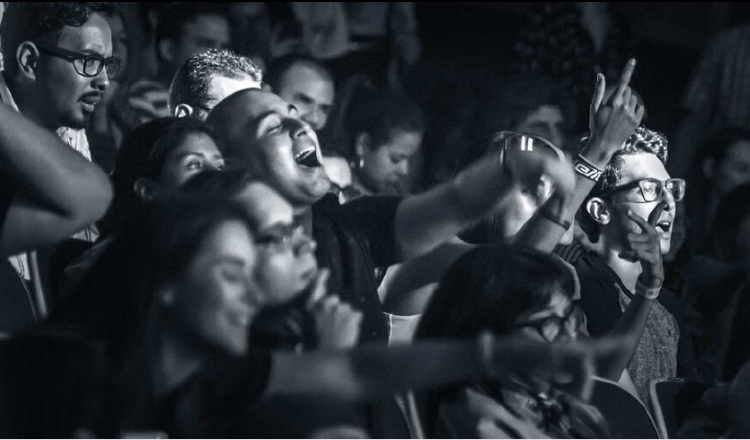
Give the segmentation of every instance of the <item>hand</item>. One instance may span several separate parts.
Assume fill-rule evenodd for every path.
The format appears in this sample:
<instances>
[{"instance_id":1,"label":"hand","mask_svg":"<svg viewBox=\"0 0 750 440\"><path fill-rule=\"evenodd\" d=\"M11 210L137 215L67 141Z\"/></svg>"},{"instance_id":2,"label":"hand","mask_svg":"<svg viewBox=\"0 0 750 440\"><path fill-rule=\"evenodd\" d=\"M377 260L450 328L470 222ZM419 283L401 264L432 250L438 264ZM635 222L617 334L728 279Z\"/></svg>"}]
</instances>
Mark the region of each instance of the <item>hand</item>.
<instances>
[{"instance_id":1,"label":"hand","mask_svg":"<svg viewBox=\"0 0 750 440\"><path fill-rule=\"evenodd\" d=\"M361 312L352 308L349 304L342 302L337 295L326 295L326 284L330 274L329 270L321 268L315 281L311 296L307 303L307 308L313 318L317 335L318 349L338 349L351 348L355 346L359 338L362 316Z\"/></svg>"},{"instance_id":2,"label":"hand","mask_svg":"<svg viewBox=\"0 0 750 440\"><path fill-rule=\"evenodd\" d=\"M640 261L642 272L639 279L642 284L650 288L661 287L664 279L664 274L662 256L659 233L655 227L666 205L663 202L658 204L649 216L648 222L636 214L629 210L627 216L640 226L642 233L629 233L627 237L631 250L620 253L620 257L631 261Z\"/></svg>"},{"instance_id":3,"label":"hand","mask_svg":"<svg viewBox=\"0 0 750 440\"><path fill-rule=\"evenodd\" d=\"M565 156L553 156L545 154L535 154L529 153L513 154L506 151L505 164L512 178L519 186L536 194L541 185L548 183L556 190L566 194L571 194L575 188L575 174L571 165ZM544 176L545 182L542 182Z\"/></svg>"},{"instance_id":4,"label":"hand","mask_svg":"<svg viewBox=\"0 0 750 440\"><path fill-rule=\"evenodd\" d=\"M537 388L541 391L546 391L550 385L563 388L585 401L589 400L593 391L592 377L596 374L595 367L597 359L609 356L617 349L619 342L613 338L550 344L532 342L515 338L504 338L496 341L495 368L497 378L519 378L525 383Z\"/></svg>"},{"instance_id":5,"label":"hand","mask_svg":"<svg viewBox=\"0 0 750 440\"><path fill-rule=\"evenodd\" d=\"M612 155L622 147L622 145L640 124L645 110L636 97L629 85L636 63L635 59L630 59L625 66L616 88L612 94L605 100L606 80L602 74L598 74L596 85L590 108L589 127L591 135L589 144L585 152L587 158L596 164L603 167Z\"/></svg>"}]
</instances>

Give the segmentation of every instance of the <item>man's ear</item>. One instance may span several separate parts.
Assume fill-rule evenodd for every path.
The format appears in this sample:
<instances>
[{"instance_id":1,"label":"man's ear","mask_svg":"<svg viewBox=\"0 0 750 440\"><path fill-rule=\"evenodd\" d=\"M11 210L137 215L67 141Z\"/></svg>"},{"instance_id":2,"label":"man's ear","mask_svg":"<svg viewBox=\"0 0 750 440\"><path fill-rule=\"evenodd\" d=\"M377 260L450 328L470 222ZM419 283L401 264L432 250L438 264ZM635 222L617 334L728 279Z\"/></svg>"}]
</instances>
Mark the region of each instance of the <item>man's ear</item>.
<instances>
[{"instance_id":1,"label":"man's ear","mask_svg":"<svg viewBox=\"0 0 750 440\"><path fill-rule=\"evenodd\" d=\"M18 65L19 74L25 78L32 80L36 80L36 71L39 55L39 51L35 44L29 41L24 41L17 47L16 54L16 61Z\"/></svg>"},{"instance_id":2,"label":"man's ear","mask_svg":"<svg viewBox=\"0 0 750 440\"><path fill-rule=\"evenodd\" d=\"M361 133L356 137L355 142L355 151L356 155L360 157L364 155L365 149L371 149L371 141L369 135L365 133Z\"/></svg>"},{"instance_id":3,"label":"man's ear","mask_svg":"<svg viewBox=\"0 0 750 440\"><path fill-rule=\"evenodd\" d=\"M606 206L605 202L601 198L597 197L592 197L586 204L586 211L589 216L597 223L601 225L606 225L610 222L611 218L611 214Z\"/></svg>"},{"instance_id":4,"label":"man's ear","mask_svg":"<svg viewBox=\"0 0 750 440\"><path fill-rule=\"evenodd\" d=\"M165 60L170 63L174 62L175 56L175 43L171 39L165 38L160 41L158 48L160 58Z\"/></svg>"},{"instance_id":5,"label":"man's ear","mask_svg":"<svg viewBox=\"0 0 750 440\"><path fill-rule=\"evenodd\" d=\"M185 117L189 117L193 114L194 110L190 105L182 103L184 104L178 104L174 111L174 116L180 118Z\"/></svg>"},{"instance_id":6,"label":"man's ear","mask_svg":"<svg viewBox=\"0 0 750 440\"><path fill-rule=\"evenodd\" d=\"M154 182L150 179L146 178L138 178L134 184L133 190L138 198L142 201L148 201L152 200L155 196L156 190Z\"/></svg>"}]
</instances>

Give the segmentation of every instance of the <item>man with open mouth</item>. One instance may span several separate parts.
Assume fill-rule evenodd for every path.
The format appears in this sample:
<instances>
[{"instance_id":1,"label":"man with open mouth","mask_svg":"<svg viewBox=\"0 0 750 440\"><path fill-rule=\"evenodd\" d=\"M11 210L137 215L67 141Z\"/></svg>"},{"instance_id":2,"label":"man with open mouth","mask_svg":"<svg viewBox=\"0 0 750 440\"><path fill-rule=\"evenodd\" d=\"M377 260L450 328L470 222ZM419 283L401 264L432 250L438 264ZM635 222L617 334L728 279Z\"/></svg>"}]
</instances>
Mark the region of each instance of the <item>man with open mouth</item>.
<instances>
[{"instance_id":1,"label":"man with open mouth","mask_svg":"<svg viewBox=\"0 0 750 440\"><path fill-rule=\"evenodd\" d=\"M685 180L670 177L664 166L667 158L667 141L664 135L640 126L608 163L597 183L578 212L578 221L593 245L593 249L584 250L578 243L579 252L565 251L566 259L574 265L581 282L582 308L587 318L590 335L597 337L611 332L632 301L646 301L651 307L642 307L640 317L643 333L634 344L634 353L627 366L627 371L642 399L646 399L648 380L662 377L691 377L695 371L688 335L681 336L683 313L674 294L661 286L664 280L662 256L669 252L677 202L683 201L685 193Z\"/></svg>"}]
</instances>

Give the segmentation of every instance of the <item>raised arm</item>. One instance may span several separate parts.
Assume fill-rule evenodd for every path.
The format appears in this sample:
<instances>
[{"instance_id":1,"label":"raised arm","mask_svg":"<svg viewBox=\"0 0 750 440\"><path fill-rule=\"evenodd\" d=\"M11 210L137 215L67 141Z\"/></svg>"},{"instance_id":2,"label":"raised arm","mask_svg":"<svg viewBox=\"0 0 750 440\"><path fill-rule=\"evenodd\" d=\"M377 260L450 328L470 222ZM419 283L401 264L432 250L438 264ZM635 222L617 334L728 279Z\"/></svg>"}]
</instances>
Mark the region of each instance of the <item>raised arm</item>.
<instances>
[{"instance_id":1,"label":"raised arm","mask_svg":"<svg viewBox=\"0 0 750 440\"><path fill-rule=\"evenodd\" d=\"M0 168L10 179L14 192L0 232L0 256L6 256L62 240L102 217L112 198L111 184L105 173L94 164L88 162L79 154L65 145L51 132L33 123L4 104L0 104Z\"/></svg>"},{"instance_id":2,"label":"raised arm","mask_svg":"<svg viewBox=\"0 0 750 440\"><path fill-rule=\"evenodd\" d=\"M395 220L396 238L400 247L402 259L406 259L426 253L467 228L485 216L491 213L494 208L511 190L514 181L505 169L498 155L492 155L474 163L449 182L444 183L422 194L408 197L400 203Z\"/></svg>"},{"instance_id":3,"label":"raised arm","mask_svg":"<svg viewBox=\"0 0 750 440\"><path fill-rule=\"evenodd\" d=\"M615 152L622 148L623 144L638 126L642 120L644 108L628 86L636 64L635 59L630 59L624 68L616 89L609 98L605 100L606 83L603 75L597 75L597 82L590 108L590 137L574 160L575 176L575 186L569 191L562 187L557 189L520 231L513 242L533 247L542 251L551 252L560 241L573 221L577 211L596 183L598 171L603 170Z\"/></svg>"},{"instance_id":4,"label":"raised arm","mask_svg":"<svg viewBox=\"0 0 750 440\"><path fill-rule=\"evenodd\" d=\"M567 385L584 398L589 398L591 391L590 377L594 374L595 358L606 355L616 345L613 341L561 344L541 344L505 338L494 341L481 336L476 343L443 341L421 342L408 346L393 347L373 346L351 351L321 352L299 355L288 353L274 353L267 394L321 393L344 400L364 400L414 388L434 387L467 380L490 374L499 380L521 377L532 383Z\"/></svg>"}]
</instances>

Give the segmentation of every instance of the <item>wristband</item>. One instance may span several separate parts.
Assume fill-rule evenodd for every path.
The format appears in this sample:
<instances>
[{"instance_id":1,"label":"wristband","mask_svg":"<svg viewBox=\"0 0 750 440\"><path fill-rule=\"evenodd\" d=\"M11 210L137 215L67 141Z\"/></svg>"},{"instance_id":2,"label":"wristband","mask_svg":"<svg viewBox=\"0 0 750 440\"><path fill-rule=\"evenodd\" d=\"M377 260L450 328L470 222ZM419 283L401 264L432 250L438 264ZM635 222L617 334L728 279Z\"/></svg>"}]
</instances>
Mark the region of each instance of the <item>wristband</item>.
<instances>
[{"instance_id":1,"label":"wristband","mask_svg":"<svg viewBox=\"0 0 750 440\"><path fill-rule=\"evenodd\" d=\"M602 177L603 171L599 169L580 154L578 154L573 164L573 168L575 172L595 182L596 182Z\"/></svg>"},{"instance_id":2,"label":"wristband","mask_svg":"<svg viewBox=\"0 0 750 440\"><path fill-rule=\"evenodd\" d=\"M558 218L552 214L548 212L543 208L540 208L538 211L541 216L554 223L558 225L562 228L567 231L571 225L571 221L564 221Z\"/></svg>"},{"instance_id":3,"label":"wristband","mask_svg":"<svg viewBox=\"0 0 750 440\"><path fill-rule=\"evenodd\" d=\"M484 331L477 337L477 354L481 375L484 377L488 377L492 376L494 368L493 357L494 359L494 335L489 331Z\"/></svg>"},{"instance_id":4,"label":"wristband","mask_svg":"<svg viewBox=\"0 0 750 440\"><path fill-rule=\"evenodd\" d=\"M635 293L648 299L653 300L659 297L661 286L653 288L645 286L646 285L642 284L639 278L636 283L635 289Z\"/></svg>"}]
</instances>

